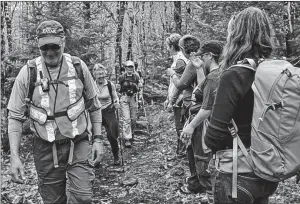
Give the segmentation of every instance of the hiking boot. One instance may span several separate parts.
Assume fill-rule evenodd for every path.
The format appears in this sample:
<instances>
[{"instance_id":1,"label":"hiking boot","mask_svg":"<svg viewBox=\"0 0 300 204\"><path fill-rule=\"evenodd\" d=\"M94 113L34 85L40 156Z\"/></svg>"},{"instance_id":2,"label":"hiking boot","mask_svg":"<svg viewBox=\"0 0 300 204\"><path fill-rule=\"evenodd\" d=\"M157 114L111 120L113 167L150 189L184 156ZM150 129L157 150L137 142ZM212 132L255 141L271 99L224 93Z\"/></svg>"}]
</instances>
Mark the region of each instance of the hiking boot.
<instances>
[{"instance_id":1,"label":"hiking boot","mask_svg":"<svg viewBox=\"0 0 300 204\"><path fill-rule=\"evenodd\" d=\"M115 156L114 157L114 165L120 165L121 163L120 159L118 155L117 155Z\"/></svg>"},{"instance_id":2,"label":"hiking boot","mask_svg":"<svg viewBox=\"0 0 300 204\"><path fill-rule=\"evenodd\" d=\"M201 195L200 193L200 198L201 204L213 204L213 195L211 195L207 193L202 193Z\"/></svg>"},{"instance_id":3,"label":"hiking boot","mask_svg":"<svg viewBox=\"0 0 300 204\"><path fill-rule=\"evenodd\" d=\"M198 194L196 192L192 191L188 188L188 185L185 185L181 187L180 190L182 193L187 194Z\"/></svg>"},{"instance_id":4,"label":"hiking boot","mask_svg":"<svg viewBox=\"0 0 300 204\"><path fill-rule=\"evenodd\" d=\"M127 148L131 148L132 145L130 141L128 140L126 140L125 143L125 147Z\"/></svg>"}]
</instances>

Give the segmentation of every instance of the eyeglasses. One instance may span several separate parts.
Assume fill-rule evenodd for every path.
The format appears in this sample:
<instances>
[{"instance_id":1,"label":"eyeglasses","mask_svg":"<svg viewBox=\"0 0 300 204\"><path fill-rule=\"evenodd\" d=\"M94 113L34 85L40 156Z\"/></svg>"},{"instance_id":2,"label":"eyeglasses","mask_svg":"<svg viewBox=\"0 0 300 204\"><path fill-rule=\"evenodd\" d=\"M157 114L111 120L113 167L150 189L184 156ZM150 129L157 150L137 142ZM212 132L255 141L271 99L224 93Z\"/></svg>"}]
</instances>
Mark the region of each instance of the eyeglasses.
<instances>
[{"instance_id":1,"label":"eyeglasses","mask_svg":"<svg viewBox=\"0 0 300 204\"><path fill-rule=\"evenodd\" d=\"M213 56L217 56L217 55L210 52L207 52L200 55L200 56L202 59L204 55L209 55L209 54Z\"/></svg>"},{"instance_id":2,"label":"eyeglasses","mask_svg":"<svg viewBox=\"0 0 300 204\"><path fill-rule=\"evenodd\" d=\"M58 51L61 47L61 45L55 44L48 44L44 45L38 48L42 51L47 51L51 49L51 50Z\"/></svg>"},{"instance_id":3,"label":"eyeglasses","mask_svg":"<svg viewBox=\"0 0 300 204\"><path fill-rule=\"evenodd\" d=\"M207 55L211 53L202 53L200 56L202 59L204 55Z\"/></svg>"},{"instance_id":4,"label":"eyeglasses","mask_svg":"<svg viewBox=\"0 0 300 204\"><path fill-rule=\"evenodd\" d=\"M126 66L126 68L134 68L134 66Z\"/></svg>"}]
</instances>

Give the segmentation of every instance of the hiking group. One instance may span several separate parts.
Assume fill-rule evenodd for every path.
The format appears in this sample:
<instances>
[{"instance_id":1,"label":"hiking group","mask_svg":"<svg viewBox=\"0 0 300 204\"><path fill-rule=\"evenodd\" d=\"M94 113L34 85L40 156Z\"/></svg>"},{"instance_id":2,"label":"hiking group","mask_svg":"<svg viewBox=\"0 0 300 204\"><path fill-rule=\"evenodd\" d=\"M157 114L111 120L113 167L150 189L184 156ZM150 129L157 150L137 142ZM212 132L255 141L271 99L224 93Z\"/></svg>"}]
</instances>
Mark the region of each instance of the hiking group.
<instances>
[{"instance_id":1,"label":"hiking group","mask_svg":"<svg viewBox=\"0 0 300 204\"><path fill-rule=\"evenodd\" d=\"M210 40L202 43L196 36L172 34L166 39L166 46L173 59L171 67L166 72L170 77L167 100L163 103L166 110L174 113L177 140L176 159L188 158L190 175L180 190L186 194L204 194L207 203L224 204L237 203L252 204L267 204L270 196L276 191L279 182L296 175L300 168L300 68L295 67L287 61L274 59L272 55L274 38L271 25L266 12L254 7L249 7L231 18L228 24L227 42L224 46L218 40ZM19 155L19 149L23 122L29 117L31 121L31 129L34 133L33 152L35 165L38 176L38 188L44 203L76 203L80 204L92 202L92 187L91 183L94 179L93 167L100 163L103 156L103 144L102 125L106 128L107 138L111 146L115 166L121 164L119 149L124 138L124 146L130 149L136 124L138 103L142 100L143 80L137 70L137 65L132 61L125 61L124 71L116 85L107 79L107 69L100 63L94 65L91 74L83 60L65 53L65 32L59 21L43 21L36 29L37 42L41 56L29 61L20 71L15 81L8 106L8 126L11 154L11 175L14 182L23 183L25 176L23 167Z\"/></svg>"}]
</instances>

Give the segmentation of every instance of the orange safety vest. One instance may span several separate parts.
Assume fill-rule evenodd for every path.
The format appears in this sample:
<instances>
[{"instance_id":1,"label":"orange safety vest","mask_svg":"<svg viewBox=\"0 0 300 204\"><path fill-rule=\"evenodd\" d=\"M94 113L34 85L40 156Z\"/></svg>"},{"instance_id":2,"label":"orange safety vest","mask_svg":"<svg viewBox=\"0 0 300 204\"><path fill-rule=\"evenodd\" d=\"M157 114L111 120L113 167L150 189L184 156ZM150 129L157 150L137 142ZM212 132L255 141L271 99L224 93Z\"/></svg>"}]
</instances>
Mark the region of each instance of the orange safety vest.
<instances>
[{"instance_id":1,"label":"orange safety vest","mask_svg":"<svg viewBox=\"0 0 300 204\"><path fill-rule=\"evenodd\" d=\"M29 116L33 121L33 131L40 137L50 142L54 141L57 134L60 133L65 137L72 138L85 132L87 128L88 122L83 93L84 87L72 63L71 55L64 53L60 72L57 80L50 80L51 79L42 57L35 58L36 70L36 74L37 76L35 86L32 97L32 101L29 107ZM42 89L41 82L41 78L49 78L49 91L45 92Z\"/></svg>"}]
</instances>

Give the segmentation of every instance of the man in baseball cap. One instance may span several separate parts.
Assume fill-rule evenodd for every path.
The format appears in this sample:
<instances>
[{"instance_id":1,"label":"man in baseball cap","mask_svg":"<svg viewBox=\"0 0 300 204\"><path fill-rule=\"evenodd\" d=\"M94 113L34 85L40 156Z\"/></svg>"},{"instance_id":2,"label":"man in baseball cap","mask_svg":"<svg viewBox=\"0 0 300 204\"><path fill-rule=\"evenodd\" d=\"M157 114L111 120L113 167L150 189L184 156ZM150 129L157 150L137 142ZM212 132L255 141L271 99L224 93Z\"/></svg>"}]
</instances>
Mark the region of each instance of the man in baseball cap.
<instances>
[{"instance_id":1,"label":"man in baseball cap","mask_svg":"<svg viewBox=\"0 0 300 204\"><path fill-rule=\"evenodd\" d=\"M97 86L85 63L80 58L64 53L65 40L63 27L59 22L51 20L42 22L37 28L36 32L37 42L41 56L31 60L21 69L14 84L8 106L9 111L8 122L8 130L11 152L11 173L13 182L24 183L25 175L19 155L20 140L22 135L22 124L27 117L31 118L31 129L34 135L34 143L33 148L35 165L38 176L38 188L44 203L92 203L92 187L91 182L94 178L93 167L100 162L103 154L103 138L101 128L102 124L101 105L97 96Z\"/></svg>"},{"instance_id":2,"label":"man in baseball cap","mask_svg":"<svg viewBox=\"0 0 300 204\"><path fill-rule=\"evenodd\" d=\"M137 93L142 85L142 83L138 74L134 69L135 67L134 61L129 60L124 63L125 68L125 72L124 74L120 76L119 80L120 88L121 86L120 93L122 94L120 98L120 103L123 123L122 124L122 128L123 134L125 141L125 147L129 148L133 145L131 144L133 137L133 132L135 128L136 121L137 115L137 104L135 98Z\"/></svg>"},{"instance_id":3,"label":"man in baseball cap","mask_svg":"<svg viewBox=\"0 0 300 204\"><path fill-rule=\"evenodd\" d=\"M45 21L40 24L37 28L36 30L36 34L38 41L38 43L39 47L40 47L46 44L56 44L60 45L61 44L61 40L64 38L65 34L63 27L59 22L52 20L48 20L50 21Z\"/></svg>"},{"instance_id":4,"label":"man in baseball cap","mask_svg":"<svg viewBox=\"0 0 300 204\"><path fill-rule=\"evenodd\" d=\"M45 62L48 67L56 67L60 64L64 50L65 46L65 34L64 30L62 26L59 22L52 20L48 20L50 21L44 21L37 27L36 32L36 36L37 42L41 55L42 55Z\"/></svg>"}]
</instances>

